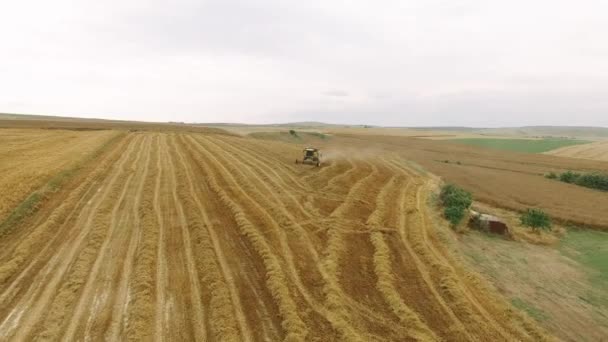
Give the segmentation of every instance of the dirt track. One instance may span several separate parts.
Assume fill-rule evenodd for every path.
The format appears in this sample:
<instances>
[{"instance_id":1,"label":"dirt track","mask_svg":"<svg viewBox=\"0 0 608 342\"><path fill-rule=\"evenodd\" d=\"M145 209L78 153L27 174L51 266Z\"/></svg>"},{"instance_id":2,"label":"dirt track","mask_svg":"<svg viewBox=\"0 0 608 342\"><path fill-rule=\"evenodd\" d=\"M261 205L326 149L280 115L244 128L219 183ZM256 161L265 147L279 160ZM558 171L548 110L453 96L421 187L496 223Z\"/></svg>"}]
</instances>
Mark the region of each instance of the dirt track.
<instances>
[{"instance_id":1,"label":"dirt track","mask_svg":"<svg viewBox=\"0 0 608 342\"><path fill-rule=\"evenodd\" d=\"M22 340L36 338L56 340L102 339L256 341L273 340L476 340L487 341L538 340L546 337L537 327L483 287L454 260L437 238L426 203L432 180L414 170L400 157L389 153L361 158L333 158L330 165L320 168L295 166L290 156L297 156L298 146L219 135L144 133L131 133L103 156L78 185L73 186L52 208L45 208L14 236L5 236L0 253L0 339Z\"/></svg>"}]
</instances>

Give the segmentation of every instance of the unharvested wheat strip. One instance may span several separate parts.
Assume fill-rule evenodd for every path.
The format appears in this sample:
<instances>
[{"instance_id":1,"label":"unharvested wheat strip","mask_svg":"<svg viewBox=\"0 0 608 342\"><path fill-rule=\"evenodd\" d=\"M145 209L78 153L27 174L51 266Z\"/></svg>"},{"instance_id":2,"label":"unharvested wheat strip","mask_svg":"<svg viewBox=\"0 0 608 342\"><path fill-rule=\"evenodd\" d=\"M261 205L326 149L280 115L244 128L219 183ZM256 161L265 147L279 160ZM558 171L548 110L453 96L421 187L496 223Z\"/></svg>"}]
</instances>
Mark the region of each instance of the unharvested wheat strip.
<instances>
[{"instance_id":1,"label":"unharvested wheat strip","mask_svg":"<svg viewBox=\"0 0 608 342\"><path fill-rule=\"evenodd\" d=\"M155 339L159 341L164 341L167 328L167 323L164 315L166 304L165 292L167 288L166 266L165 261L164 244L165 240L164 223L164 218L162 212L160 203L161 187L161 183L163 172L163 165L162 160L167 161L161 154L161 150L165 144L165 135L161 135L159 145L157 159L158 176L156 180L154 197L153 202L154 209L159 227L157 246L156 275L156 287L155 291L156 295L155 322Z\"/></svg>"},{"instance_id":2,"label":"unharvested wheat strip","mask_svg":"<svg viewBox=\"0 0 608 342\"><path fill-rule=\"evenodd\" d=\"M386 243L383 234L379 232L371 232L370 239L374 247L374 268L377 279L377 288L393 312L408 329L408 335L413 338L420 341L433 341L438 340L437 336L431 330L420 318L417 313L404 303L394 285L394 281L393 270L391 264L391 252L389 247ZM376 201L377 205L376 210L369 216L367 224L374 226L383 226L383 221L386 215L388 203L394 203L394 194L401 184L397 182L396 176L392 176L390 180L383 186L377 197Z\"/></svg>"},{"instance_id":3,"label":"unharvested wheat strip","mask_svg":"<svg viewBox=\"0 0 608 342\"><path fill-rule=\"evenodd\" d=\"M13 298L15 289L23 289L22 283L25 276L30 274L31 270L39 264L48 262L48 252L59 241L64 241L69 229L74 227L69 225L74 216L83 210L84 201L89 198L96 185L95 179L101 177L106 173L107 165L119 157L120 146L111 153L107 155L100 162L100 166L95 170L73 191L68 196L50 215L45 217L41 224L36 224L31 233L21 239L15 248L7 250L6 255L12 258L4 261L0 268L0 283L12 276L19 271L17 276L0 295L0 303L4 303L7 298ZM35 249L36 243L44 238L44 234L52 234L51 238L46 241L44 247ZM52 227L56 224L60 224L59 228L51 231ZM30 256L31 252L36 254ZM27 266L22 265L27 262Z\"/></svg>"},{"instance_id":4,"label":"unharvested wheat strip","mask_svg":"<svg viewBox=\"0 0 608 342\"><path fill-rule=\"evenodd\" d=\"M280 263L265 239L249 220L239 205L231 199L229 195L219 186L213 174L209 174L207 180L210 187L220 198L220 199L232 212L242 234L248 238L263 260L267 275L267 285L272 295L276 301L283 319L282 325L286 333L286 340L300 341L305 339L308 334L308 329L298 314L297 306L290 293L289 287ZM222 165L200 144L195 142L198 147L208 155L209 160L212 160L218 167L222 168Z\"/></svg>"},{"instance_id":5,"label":"unharvested wheat strip","mask_svg":"<svg viewBox=\"0 0 608 342\"><path fill-rule=\"evenodd\" d=\"M82 221L84 222L83 228L72 243L64 242L61 247L60 251L56 254L51 262L45 267L47 271L41 273L43 277L47 277L50 279L43 279L36 281L37 286L26 293L22 298L26 298L26 303L14 306L21 308L26 317L19 316L16 322L8 324L13 324L18 323L20 328L14 337L16 339L20 339L25 338L40 319L42 313L47 313L51 318L62 319L63 316L54 317L50 316L53 308L47 309L49 302L54 299L53 295L57 290L61 284L65 273L72 267L72 263L75 258L86 246L85 239L93 229L92 223L105 200L106 197L118 191L122 188L122 183L118 184L119 188L113 185L119 180L119 176L124 172L124 167L127 162L133 158L133 151L138 142L134 140L129 146L128 150L123 159L118 162L118 166L113 175L109 180L105 190L96 200L91 209L85 216L81 216L76 224ZM0 331L5 331L0 326ZM54 322L47 322L45 323L51 324ZM69 292L64 292L66 296ZM52 324L46 327L52 327ZM5 322L9 320L10 316Z\"/></svg>"},{"instance_id":6,"label":"unharvested wheat strip","mask_svg":"<svg viewBox=\"0 0 608 342\"><path fill-rule=\"evenodd\" d=\"M130 202L127 196L129 192L134 173L130 173L127 177L127 180L118 200L112 211L109 227L86 281L68 325L63 336L64 340L73 340L77 329L84 320L85 312L91 310L85 329L85 333L89 330L97 313L95 309L103 306L109 294L104 295L103 292L110 292L111 280L101 281L97 278L107 278L112 266L112 253L114 253L114 247L120 251L122 239L116 236L121 233L117 230L127 219L128 212L127 208L121 209L123 206L128 207ZM146 147L148 141L148 137L142 137L142 146L139 146L137 155L132 168L138 169L141 157L149 151ZM143 180L144 179L140 179L140 187ZM99 290L102 294L98 293Z\"/></svg>"},{"instance_id":7,"label":"unharvested wheat strip","mask_svg":"<svg viewBox=\"0 0 608 342\"><path fill-rule=\"evenodd\" d=\"M221 324L222 329L215 329L217 332L237 322L240 336L243 341L251 341L253 336L251 332L246 319L232 272L227 262L212 224L204 207L199 196L200 191L196 191L193 172L182 153L181 145L175 149L180 160L181 165L185 171L185 175L188 182L190 194L196 205L196 209L202 219L205 229L201 231L204 238L203 244L210 242L209 248L203 248L203 252L209 251L209 253L202 254L209 264L210 268L209 273L215 275L213 280L210 285L213 297L216 292L218 300L211 299L210 315L222 313L228 310L232 311L236 321L230 317L220 317L217 323ZM226 336L217 336L222 340L237 340L236 336L227 333ZM230 300L225 302L223 292L228 291ZM214 302L217 302L217 308L214 307Z\"/></svg>"},{"instance_id":8,"label":"unharvested wheat strip","mask_svg":"<svg viewBox=\"0 0 608 342\"><path fill-rule=\"evenodd\" d=\"M181 228L187 273L188 273L188 282L191 288L190 299L190 303L193 307L195 323L194 326L194 336L196 340L206 340L207 336L207 329L205 325L206 321L201 301L201 294L198 276L196 271L194 258L192 254L192 245L190 239L190 235L184 211L177 194L177 184L175 167L175 163L173 150L168 156L170 160L170 181L172 192L173 203L177 210L179 223Z\"/></svg>"},{"instance_id":9,"label":"unharvested wheat strip","mask_svg":"<svg viewBox=\"0 0 608 342\"><path fill-rule=\"evenodd\" d=\"M160 183L160 135L156 134L155 143L151 152L150 173L144 186L151 191L144 191L144 196L138 210L138 215L141 219L142 230L136 253L133 275L127 298L129 302L126 313L123 313L124 319L124 324L126 331L122 333L129 340L151 340L154 333L153 323L154 319L154 278L156 259L156 250L158 239L158 224L154 210L153 201L159 190L155 185Z\"/></svg>"},{"instance_id":10,"label":"unharvested wheat strip","mask_svg":"<svg viewBox=\"0 0 608 342\"><path fill-rule=\"evenodd\" d=\"M132 213L133 219L131 232L130 232L128 248L123 264L123 268L119 276L119 284L114 299L113 308L111 314L111 320L109 330L106 334L110 341L116 341L122 333L124 328L127 325L125 321L126 314L129 304L128 295L130 291L129 284L133 270L133 266L136 261L134 257L142 235L141 230L142 230L139 212L144 191L144 185L147 179L150 168L150 164L152 152L152 136L148 140L145 153L146 159L143 166L144 167L136 193L136 197L133 201Z\"/></svg>"}]
</instances>

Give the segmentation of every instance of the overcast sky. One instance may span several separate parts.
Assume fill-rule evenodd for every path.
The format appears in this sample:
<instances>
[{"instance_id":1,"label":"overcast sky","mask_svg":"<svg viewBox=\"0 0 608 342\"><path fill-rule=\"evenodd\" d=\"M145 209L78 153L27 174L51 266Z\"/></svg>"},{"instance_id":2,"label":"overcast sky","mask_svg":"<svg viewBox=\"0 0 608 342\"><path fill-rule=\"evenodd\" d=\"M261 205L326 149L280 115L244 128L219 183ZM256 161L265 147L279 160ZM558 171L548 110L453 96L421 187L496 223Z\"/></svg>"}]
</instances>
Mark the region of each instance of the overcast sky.
<instances>
[{"instance_id":1,"label":"overcast sky","mask_svg":"<svg viewBox=\"0 0 608 342\"><path fill-rule=\"evenodd\" d=\"M313 0L302 1L162 0L22 0L0 2L0 112L7 112L162 121L263 123L301 121L412 126L439 125L479 126L560 125L608 125L608 0L419 0L349 1Z\"/></svg>"}]
</instances>

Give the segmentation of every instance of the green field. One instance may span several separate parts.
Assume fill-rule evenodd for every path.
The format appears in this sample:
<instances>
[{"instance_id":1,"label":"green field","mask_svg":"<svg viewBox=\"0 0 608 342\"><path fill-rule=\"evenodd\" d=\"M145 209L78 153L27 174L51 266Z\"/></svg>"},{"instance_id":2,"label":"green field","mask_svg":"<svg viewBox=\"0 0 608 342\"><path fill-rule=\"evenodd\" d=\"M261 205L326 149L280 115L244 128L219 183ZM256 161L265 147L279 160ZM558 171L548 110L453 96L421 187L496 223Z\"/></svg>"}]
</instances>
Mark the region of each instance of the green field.
<instances>
[{"instance_id":1,"label":"green field","mask_svg":"<svg viewBox=\"0 0 608 342\"><path fill-rule=\"evenodd\" d=\"M578 261L589 269L591 273L590 278L596 288L603 289L601 298L595 298L600 300L603 304L608 306L608 233L588 230L571 230L562 242L561 249L562 253Z\"/></svg>"},{"instance_id":2,"label":"green field","mask_svg":"<svg viewBox=\"0 0 608 342\"><path fill-rule=\"evenodd\" d=\"M449 141L475 146L526 153L540 153L545 152L566 146L576 145L590 143L590 141L569 139L541 139L537 140L527 139L505 139L483 138L463 138L461 139L450 139Z\"/></svg>"}]
</instances>

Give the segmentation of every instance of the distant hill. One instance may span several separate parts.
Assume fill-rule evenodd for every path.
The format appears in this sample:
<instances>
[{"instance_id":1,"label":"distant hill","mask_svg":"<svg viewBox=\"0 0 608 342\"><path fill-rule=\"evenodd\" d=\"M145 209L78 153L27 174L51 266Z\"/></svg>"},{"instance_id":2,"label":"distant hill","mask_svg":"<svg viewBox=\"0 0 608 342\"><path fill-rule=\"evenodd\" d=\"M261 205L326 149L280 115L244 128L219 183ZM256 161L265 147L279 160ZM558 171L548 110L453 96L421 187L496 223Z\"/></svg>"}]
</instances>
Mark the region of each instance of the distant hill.
<instances>
[{"instance_id":1,"label":"distant hill","mask_svg":"<svg viewBox=\"0 0 608 342\"><path fill-rule=\"evenodd\" d=\"M431 131L462 132L486 135L511 136L542 137L580 138L608 138L608 128L604 127L572 126L532 126L512 127L490 128L454 127L444 126L446 127L436 126L429 127L409 127L410 130Z\"/></svg>"},{"instance_id":2,"label":"distant hill","mask_svg":"<svg viewBox=\"0 0 608 342\"><path fill-rule=\"evenodd\" d=\"M490 128L479 128L459 126L439 126L417 127L409 127L362 125L336 124L312 121L271 124L214 123L192 123L172 122L168 124L197 126L230 127L242 127L259 128L268 127L283 128L306 129L311 130L329 128L400 128L418 131L428 131L451 132L466 133L497 136L552 137L565 138L608 139L608 127L574 126L532 126L512 127ZM22 114L0 113L0 120L43 120L61 122L71 121L105 123L141 123L137 121L96 119Z\"/></svg>"},{"instance_id":3,"label":"distant hill","mask_svg":"<svg viewBox=\"0 0 608 342\"><path fill-rule=\"evenodd\" d=\"M588 138L608 138L608 128L604 127L567 126L526 126L522 127L492 128L485 128L476 130L475 133L498 135L518 135L540 137L549 137Z\"/></svg>"}]
</instances>

